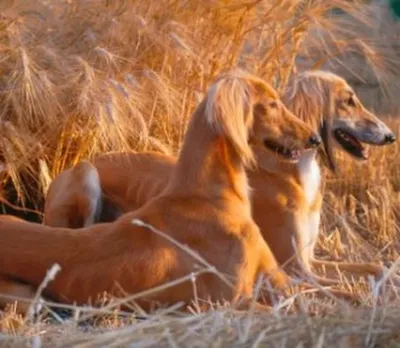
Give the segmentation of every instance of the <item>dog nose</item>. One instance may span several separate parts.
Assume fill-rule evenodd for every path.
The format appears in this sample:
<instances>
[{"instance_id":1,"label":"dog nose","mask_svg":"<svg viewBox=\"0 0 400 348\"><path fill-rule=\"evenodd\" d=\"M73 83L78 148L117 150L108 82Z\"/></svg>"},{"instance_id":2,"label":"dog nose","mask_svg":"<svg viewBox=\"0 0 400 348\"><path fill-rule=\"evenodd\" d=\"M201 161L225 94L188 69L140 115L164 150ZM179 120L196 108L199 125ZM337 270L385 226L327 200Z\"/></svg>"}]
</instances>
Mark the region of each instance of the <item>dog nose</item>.
<instances>
[{"instance_id":1,"label":"dog nose","mask_svg":"<svg viewBox=\"0 0 400 348\"><path fill-rule=\"evenodd\" d=\"M385 137L385 143L389 144L395 142L396 140L396 138L394 134L390 133L388 134L386 134Z\"/></svg>"},{"instance_id":2,"label":"dog nose","mask_svg":"<svg viewBox=\"0 0 400 348\"><path fill-rule=\"evenodd\" d=\"M319 135L314 135L310 137L308 143L310 146L310 147L314 148L320 145L322 141Z\"/></svg>"}]
</instances>

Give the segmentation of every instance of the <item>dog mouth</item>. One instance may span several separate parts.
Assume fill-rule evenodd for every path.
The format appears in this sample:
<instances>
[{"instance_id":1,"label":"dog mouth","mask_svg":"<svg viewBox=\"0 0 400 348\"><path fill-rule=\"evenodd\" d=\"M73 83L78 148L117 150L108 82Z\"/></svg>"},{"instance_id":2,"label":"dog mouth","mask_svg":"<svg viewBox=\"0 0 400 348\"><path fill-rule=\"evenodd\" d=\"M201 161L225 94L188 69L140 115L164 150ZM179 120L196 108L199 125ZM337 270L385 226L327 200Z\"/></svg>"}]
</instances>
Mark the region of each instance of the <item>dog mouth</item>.
<instances>
[{"instance_id":1,"label":"dog mouth","mask_svg":"<svg viewBox=\"0 0 400 348\"><path fill-rule=\"evenodd\" d=\"M343 149L353 156L360 159L367 160L369 155L368 147L364 146L356 137L347 131L343 129L336 129L334 132L334 136L336 140L341 146Z\"/></svg>"},{"instance_id":2,"label":"dog mouth","mask_svg":"<svg viewBox=\"0 0 400 348\"><path fill-rule=\"evenodd\" d=\"M273 152L281 156L286 159L296 161L300 159L302 152L298 149L293 149L285 147L274 142L269 140L264 140L264 146Z\"/></svg>"}]
</instances>

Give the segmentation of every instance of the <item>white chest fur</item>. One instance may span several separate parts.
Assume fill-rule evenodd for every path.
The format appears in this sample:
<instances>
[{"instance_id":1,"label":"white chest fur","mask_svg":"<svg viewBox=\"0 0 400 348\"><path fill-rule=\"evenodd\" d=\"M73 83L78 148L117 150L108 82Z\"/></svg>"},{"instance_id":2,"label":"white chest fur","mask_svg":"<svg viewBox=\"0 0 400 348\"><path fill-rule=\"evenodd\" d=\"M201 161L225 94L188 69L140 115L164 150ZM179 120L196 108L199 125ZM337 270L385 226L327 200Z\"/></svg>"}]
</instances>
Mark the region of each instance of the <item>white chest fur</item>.
<instances>
[{"instance_id":1,"label":"white chest fur","mask_svg":"<svg viewBox=\"0 0 400 348\"><path fill-rule=\"evenodd\" d=\"M319 230L320 216L321 212L312 210L311 207L315 200L320 189L321 175L319 166L316 160L316 151L308 151L300 160L298 164L298 168L301 184L305 198L307 202L307 209L308 213L304 216L304 220L302 223L301 242L302 248L303 260L308 266L310 261L313 257L313 250L318 237Z\"/></svg>"},{"instance_id":2,"label":"white chest fur","mask_svg":"<svg viewBox=\"0 0 400 348\"><path fill-rule=\"evenodd\" d=\"M303 188L304 193L309 205L313 203L320 188L320 184L321 178L320 169L316 159L316 151L309 151L304 154L298 163L298 167L301 184Z\"/></svg>"}]
</instances>

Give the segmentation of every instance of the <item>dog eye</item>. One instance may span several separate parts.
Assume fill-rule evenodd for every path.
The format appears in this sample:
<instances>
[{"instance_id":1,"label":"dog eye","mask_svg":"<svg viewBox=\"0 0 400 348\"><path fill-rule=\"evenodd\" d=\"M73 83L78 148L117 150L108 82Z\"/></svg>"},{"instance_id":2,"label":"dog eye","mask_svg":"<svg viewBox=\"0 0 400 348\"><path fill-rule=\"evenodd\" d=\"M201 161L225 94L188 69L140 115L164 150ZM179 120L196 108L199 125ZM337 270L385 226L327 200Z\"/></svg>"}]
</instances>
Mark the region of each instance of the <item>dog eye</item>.
<instances>
[{"instance_id":1,"label":"dog eye","mask_svg":"<svg viewBox=\"0 0 400 348\"><path fill-rule=\"evenodd\" d=\"M268 106L271 108L275 109L279 106L278 105L276 101L272 101L268 103Z\"/></svg>"},{"instance_id":2,"label":"dog eye","mask_svg":"<svg viewBox=\"0 0 400 348\"><path fill-rule=\"evenodd\" d=\"M262 104L262 103L258 103L254 105L253 110L254 113L264 115L266 114L266 109L265 105Z\"/></svg>"},{"instance_id":3,"label":"dog eye","mask_svg":"<svg viewBox=\"0 0 400 348\"><path fill-rule=\"evenodd\" d=\"M355 102L353 98L350 98L346 100L345 103L346 105L350 106L354 107L352 106L356 106Z\"/></svg>"}]
</instances>

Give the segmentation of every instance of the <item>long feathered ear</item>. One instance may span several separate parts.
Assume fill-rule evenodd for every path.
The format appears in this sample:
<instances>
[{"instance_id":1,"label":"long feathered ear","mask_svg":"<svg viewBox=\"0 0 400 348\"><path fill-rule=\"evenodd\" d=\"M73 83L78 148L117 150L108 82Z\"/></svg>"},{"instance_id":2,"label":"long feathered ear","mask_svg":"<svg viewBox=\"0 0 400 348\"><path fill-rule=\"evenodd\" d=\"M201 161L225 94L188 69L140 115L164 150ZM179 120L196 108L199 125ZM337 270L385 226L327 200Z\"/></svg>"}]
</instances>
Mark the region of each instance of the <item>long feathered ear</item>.
<instances>
[{"instance_id":1,"label":"long feathered ear","mask_svg":"<svg viewBox=\"0 0 400 348\"><path fill-rule=\"evenodd\" d=\"M332 140L332 133L333 121L335 109L335 102L333 94L331 90L328 86L323 86L324 90L323 92L324 96L324 102L322 120L320 130L320 134L323 141L324 150L325 154L325 159L327 163L328 168L334 173L336 173L336 164L333 151Z\"/></svg>"},{"instance_id":2,"label":"long feathered ear","mask_svg":"<svg viewBox=\"0 0 400 348\"><path fill-rule=\"evenodd\" d=\"M206 102L205 113L208 124L219 134L228 140L245 166L250 166L255 163L253 151L248 143L249 132L252 127L253 121L252 105L254 97L254 93L251 82L247 77L236 74L228 74L218 79L210 88L206 97Z\"/></svg>"},{"instance_id":3,"label":"long feathered ear","mask_svg":"<svg viewBox=\"0 0 400 348\"><path fill-rule=\"evenodd\" d=\"M336 171L336 166L334 158L331 133L335 110L335 102L333 94L329 84L320 76L304 73L300 75L293 77L288 86L283 97L285 104L301 119L313 127L314 130L319 132L323 141L324 146L319 148L319 151L324 164L334 172Z\"/></svg>"}]
</instances>

